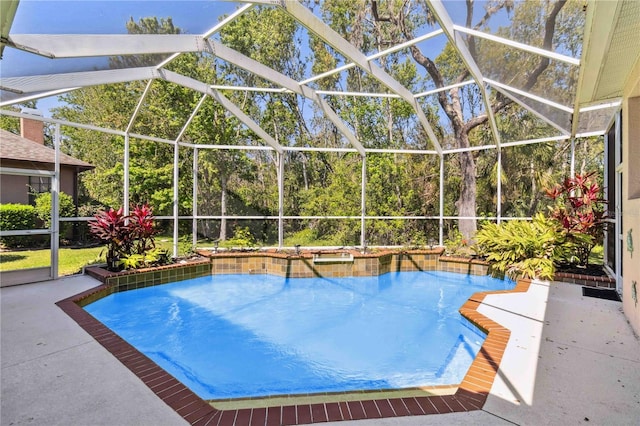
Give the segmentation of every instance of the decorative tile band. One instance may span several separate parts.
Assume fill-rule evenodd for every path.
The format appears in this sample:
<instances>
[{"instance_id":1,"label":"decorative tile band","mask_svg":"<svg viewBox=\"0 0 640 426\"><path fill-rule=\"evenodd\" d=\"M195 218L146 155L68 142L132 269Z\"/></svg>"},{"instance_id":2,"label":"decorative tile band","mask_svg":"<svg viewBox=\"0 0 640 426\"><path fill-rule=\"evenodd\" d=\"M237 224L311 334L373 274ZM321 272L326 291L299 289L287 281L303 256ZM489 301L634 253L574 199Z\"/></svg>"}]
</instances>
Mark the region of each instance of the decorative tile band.
<instances>
[{"instance_id":1,"label":"decorative tile band","mask_svg":"<svg viewBox=\"0 0 640 426\"><path fill-rule=\"evenodd\" d=\"M211 268L209 260L199 260L199 261L182 264L175 264L158 267L118 272L110 272L100 267L89 267L85 270L88 275L93 277L112 288L112 292L124 291L139 288L206 276L211 275Z\"/></svg>"},{"instance_id":2,"label":"decorative tile band","mask_svg":"<svg viewBox=\"0 0 640 426\"><path fill-rule=\"evenodd\" d=\"M474 294L459 310L462 315L485 332L487 336L479 352L455 394L443 395L376 398L376 394L363 392L361 400L352 401L326 402L292 405L220 410L214 407L199 397L188 388L88 313L81 307L113 292L126 289L131 283L119 283L115 285L105 284L58 302L58 306L145 383L154 393L192 425L297 425L333 421L367 419L473 411L482 408L489 393L510 336L509 330L476 311L486 295L496 292L483 292ZM531 280L520 280L514 290L497 293L527 292ZM199 274L201 265L195 265L195 272L189 272L183 275ZM146 277L140 284L147 285Z\"/></svg>"},{"instance_id":3,"label":"decorative tile band","mask_svg":"<svg viewBox=\"0 0 640 426\"><path fill-rule=\"evenodd\" d=\"M294 278L324 277L375 276L390 272L427 271L443 271L477 275L488 275L491 264L483 261L474 259L442 256L443 249L419 250L398 252L385 251L363 254L355 250L344 250L336 253L335 262L326 257L321 263L317 261L315 252L307 252L299 254L287 254L276 252L213 253L208 251L200 251L199 254L211 258L211 274L270 274ZM339 254L350 254L349 261L342 261Z\"/></svg>"}]
</instances>

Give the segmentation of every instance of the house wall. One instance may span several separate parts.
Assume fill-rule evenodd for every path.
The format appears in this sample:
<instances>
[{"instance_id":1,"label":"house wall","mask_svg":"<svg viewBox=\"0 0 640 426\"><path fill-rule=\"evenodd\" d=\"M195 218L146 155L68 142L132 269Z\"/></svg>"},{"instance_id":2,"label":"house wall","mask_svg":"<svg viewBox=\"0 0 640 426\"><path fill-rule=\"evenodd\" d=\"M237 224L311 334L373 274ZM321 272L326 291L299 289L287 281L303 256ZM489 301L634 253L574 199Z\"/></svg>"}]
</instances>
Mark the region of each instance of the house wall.
<instances>
[{"instance_id":1,"label":"house wall","mask_svg":"<svg viewBox=\"0 0 640 426\"><path fill-rule=\"evenodd\" d=\"M640 304L638 300L640 289L640 168L637 164L640 160L640 57L625 85L622 104L623 126L622 202L623 249L622 257L623 271L623 309L636 333L640 334Z\"/></svg>"},{"instance_id":2,"label":"house wall","mask_svg":"<svg viewBox=\"0 0 640 426\"><path fill-rule=\"evenodd\" d=\"M11 203L28 204L29 180L28 176L12 175L2 175L0 178L0 203L4 204ZM76 189L74 180L75 168L62 165L60 172L60 190L65 193L73 197ZM31 165L16 161L2 161L2 167L30 169L36 169ZM40 163L37 169L40 170L44 167ZM47 166L45 169L49 169Z\"/></svg>"},{"instance_id":3,"label":"house wall","mask_svg":"<svg viewBox=\"0 0 640 426\"><path fill-rule=\"evenodd\" d=\"M10 175L2 175L0 179L0 203L3 204L15 203L20 204L28 204L28 176Z\"/></svg>"}]
</instances>

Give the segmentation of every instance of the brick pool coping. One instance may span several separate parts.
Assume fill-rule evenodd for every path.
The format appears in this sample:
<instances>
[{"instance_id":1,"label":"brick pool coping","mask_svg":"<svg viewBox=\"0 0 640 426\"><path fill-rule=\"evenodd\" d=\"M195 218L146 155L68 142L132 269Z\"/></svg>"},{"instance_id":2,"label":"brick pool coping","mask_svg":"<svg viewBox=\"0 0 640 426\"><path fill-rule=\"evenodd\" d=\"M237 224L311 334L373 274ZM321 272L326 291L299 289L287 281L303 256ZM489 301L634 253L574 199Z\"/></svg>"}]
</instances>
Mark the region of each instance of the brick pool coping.
<instances>
[{"instance_id":1,"label":"brick pool coping","mask_svg":"<svg viewBox=\"0 0 640 426\"><path fill-rule=\"evenodd\" d=\"M363 393L361 401L330 402L256 408L220 410L198 396L183 384L83 309L84 305L114 291L112 286L104 284L55 303L155 393L162 400L192 425L210 425L229 426L233 425L268 426L306 424L333 421L369 419L474 411L482 408L488 396L510 337L509 330L478 312L477 309L488 294L526 292L531 284L530 280L523 279L518 281L514 289L502 291L478 292L471 296L459 310L462 315L488 335L455 394L375 399L375 393Z\"/></svg>"}]
</instances>

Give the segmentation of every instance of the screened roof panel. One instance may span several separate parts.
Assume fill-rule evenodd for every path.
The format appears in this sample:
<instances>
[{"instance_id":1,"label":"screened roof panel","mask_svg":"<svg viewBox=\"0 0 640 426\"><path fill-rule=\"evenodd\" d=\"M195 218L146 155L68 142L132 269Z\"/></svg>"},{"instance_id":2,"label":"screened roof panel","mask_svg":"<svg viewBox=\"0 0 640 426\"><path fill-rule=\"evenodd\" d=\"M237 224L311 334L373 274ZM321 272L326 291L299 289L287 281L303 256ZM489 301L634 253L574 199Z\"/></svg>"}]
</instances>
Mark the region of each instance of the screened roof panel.
<instances>
[{"instance_id":1,"label":"screened roof panel","mask_svg":"<svg viewBox=\"0 0 640 426\"><path fill-rule=\"evenodd\" d=\"M497 126L500 131L501 139L503 144L508 144L512 142L534 140L560 136L566 137L559 130L543 120L541 118L522 106L514 102L507 107L496 113Z\"/></svg>"},{"instance_id":2,"label":"screened roof panel","mask_svg":"<svg viewBox=\"0 0 640 426\"><path fill-rule=\"evenodd\" d=\"M491 41L478 39L480 54L476 60L479 67L485 79L498 82L516 90L524 91L536 96L540 96L570 108L574 99L579 67L561 61L545 57Z\"/></svg>"},{"instance_id":3,"label":"screened roof panel","mask_svg":"<svg viewBox=\"0 0 640 426\"><path fill-rule=\"evenodd\" d=\"M452 2L444 1L443 4L450 17L454 24L465 26L467 25L468 11L465 4L456 4L456 2ZM497 2L482 0L473 1L471 13L471 25L474 26L479 24L487 12L487 9ZM492 25L494 28L498 26L509 26L511 21L513 18L513 12L509 12L506 8L498 8L496 11L492 12L492 19L487 22L488 25Z\"/></svg>"},{"instance_id":4,"label":"screened roof panel","mask_svg":"<svg viewBox=\"0 0 640 426\"><path fill-rule=\"evenodd\" d=\"M620 102L616 102L605 108L591 109L587 108L580 113L577 131L576 134L584 134L596 132L605 132L610 124L613 116L620 106Z\"/></svg>"},{"instance_id":5,"label":"screened roof panel","mask_svg":"<svg viewBox=\"0 0 640 426\"><path fill-rule=\"evenodd\" d=\"M73 1L53 1L21 0L10 31L17 34L127 34L126 23L131 19L137 22L142 17L172 18L174 26L181 28L183 34L203 34L226 15L233 13L242 3L219 1L199 1L183 0L179 2L146 0L130 1L110 1L106 0L90 1L79 0Z\"/></svg>"},{"instance_id":6,"label":"screened roof panel","mask_svg":"<svg viewBox=\"0 0 640 426\"><path fill-rule=\"evenodd\" d=\"M504 88L505 87L494 86L493 88L504 96L530 111L541 119L565 134L570 134L571 128L572 112L558 108L541 101Z\"/></svg>"},{"instance_id":7,"label":"screened roof panel","mask_svg":"<svg viewBox=\"0 0 640 426\"><path fill-rule=\"evenodd\" d=\"M487 108L492 101L485 85L508 97L549 125L565 133L588 132L600 128L616 107L585 111L584 119L573 108L608 101L619 95L624 73L640 52L640 38L632 36L640 26L637 2L591 2L583 12L583 1L569 0L556 16L552 43L545 39L545 24L558 2L515 2L473 1L472 16L468 20L466 2L433 0L426 5L420 2L360 2L346 3L257 1L253 3L208 1L94 1L90 2L21 0L3 48L0 106L42 97L48 97L66 90L115 83L156 80L192 91L194 100L183 107L193 109L203 95L211 98L275 149L281 149L261 115L268 111L266 104L277 98L274 94L250 95L266 106L252 116L236 104L240 93L222 88L230 86L251 86L291 92L306 104L302 113L306 128L318 133L304 136L306 142L322 140L321 132L331 127L340 142L365 152L354 125L344 122L339 107L342 98L369 93L406 104L413 113L397 121L404 139L424 137L436 151L451 144L451 123L432 91L445 89L448 100L460 91L460 109L465 123L489 113L484 125L499 146L503 130L498 130L495 118ZM409 46L415 45L430 62L416 63ZM539 75L535 84L528 81L538 65L547 61L549 65ZM437 68L442 79L436 82L424 66ZM402 17L408 32L394 26L392 17ZM194 67L183 66L197 56ZM356 25L349 20L355 16L362 18ZM182 115L188 118L194 111L185 111ZM272 21L282 23L273 29ZM280 48L270 47L277 40ZM406 146L420 144L411 140Z\"/></svg>"}]
</instances>

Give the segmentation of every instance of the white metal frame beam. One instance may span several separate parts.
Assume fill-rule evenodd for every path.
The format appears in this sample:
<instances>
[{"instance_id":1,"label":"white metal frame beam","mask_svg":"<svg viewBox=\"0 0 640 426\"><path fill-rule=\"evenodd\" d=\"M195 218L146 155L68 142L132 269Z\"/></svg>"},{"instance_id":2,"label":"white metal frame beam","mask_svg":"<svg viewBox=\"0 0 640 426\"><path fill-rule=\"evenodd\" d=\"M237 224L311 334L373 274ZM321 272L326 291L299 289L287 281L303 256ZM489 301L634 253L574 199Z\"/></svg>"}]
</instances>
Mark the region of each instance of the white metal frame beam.
<instances>
[{"instance_id":1,"label":"white metal frame beam","mask_svg":"<svg viewBox=\"0 0 640 426\"><path fill-rule=\"evenodd\" d=\"M159 77L165 80L210 96L222 105L228 111L235 116L264 141L279 153L283 152L283 147L271 136L265 131L236 105L218 91L210 88L208 84L199 81L189 77L173 72L166 70L158 70Z\"/></svg>"},{"instance_id":2,"label":"white metal frame beam","mask_svg":"<svg viewBox=\"0 0 640 426\"><path fill-rule=\"evenodd\" d=\"M453 30L492 41L524 51L555 60L578 66L580 65L580 60L569 56L560 54L555 52L521 43L508 39L479 31L455 24L453 26Z\"/></svg>"},{"instance_id":3,"label":"white metal frame beam","mask_svg":"<svg viewBox=\"0 0 640 426\"><path fill-rule=\"evenodd\" d=\"M141 80L155 79L159 77L158 71L153 67L141 67L139 68L134 68L107 70L76 72L60 74L54 74L30 76L26 77L12 77L2 78L0 89L9 91L20 94L31 94L34 92L47 92L71 87L76 88L105 84L120 83ZM11 103L17 103L14 99Z\"/></svg>"},{"instance_id":4,"label":"white metal frame beam","mask_svg":"<svg viewBox=\"0 0 640 426\"><path fill-rule=\"evenodd\" d=\"M14 34L9 39L16 44L19 49L27 50L51 58L69 58L152 54L197 52L203 48L204 39L198 35L172 34L109 34L105 35L85 34L80 35L74 34Z\"/></svg>"},{"instance_id":5,"label":"white metal frame beam","mask_svg":"<svg viewBox=\"0 0 640 426\"><path fill-rule=\"evenodd\" d=\"M237 17L253 7L252 3L248 4L239 9L202 35L176 34L13 34L9 36L6 44L15 48L50 58L68 58L154 54L173 54L169 59L164 61L157 67L161 67L181 53L202 51L207 38L211 36Z\"/></svg>"},{"instance_id":6,"label":"white metal frame beam","mask_svg":"<svg viewBox=\"0 0 640 426\"><path fill-rule=\"evenodd\" d=\"M290 91L313 101L321 108L327 117L359 152L363 155L365 151L363 146L352 132L348 128L331 107L323 98L319 96L315 90L307 86L301 84L287 76L261 63L250 58L239 52L213 40L209 40L208 43L211 53L217 57L281 86Z\"/></svg>"}]
</instances>

